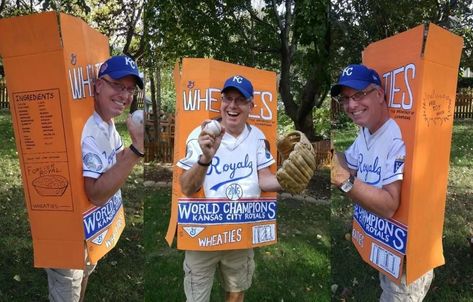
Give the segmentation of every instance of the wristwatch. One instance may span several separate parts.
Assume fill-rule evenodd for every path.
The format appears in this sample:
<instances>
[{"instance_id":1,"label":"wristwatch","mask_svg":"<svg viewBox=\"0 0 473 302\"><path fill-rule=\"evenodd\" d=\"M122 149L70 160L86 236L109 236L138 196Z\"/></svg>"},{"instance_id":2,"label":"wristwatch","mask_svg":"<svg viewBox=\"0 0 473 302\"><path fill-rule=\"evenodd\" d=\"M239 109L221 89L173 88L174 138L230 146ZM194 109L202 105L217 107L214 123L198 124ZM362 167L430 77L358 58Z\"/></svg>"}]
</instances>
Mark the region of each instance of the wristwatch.
<instances>
[{"instance_id":1,"label":"wristwatch","mask_svg":"<svg viewBox=\"0 0 473 302\"><path fill-rule=\"evenodd\" d=\"M342 192L347 193L353 188L355 177L354 175L350 175L350 177L341 184L339 188Z\"/></svg>"}]
</instances>

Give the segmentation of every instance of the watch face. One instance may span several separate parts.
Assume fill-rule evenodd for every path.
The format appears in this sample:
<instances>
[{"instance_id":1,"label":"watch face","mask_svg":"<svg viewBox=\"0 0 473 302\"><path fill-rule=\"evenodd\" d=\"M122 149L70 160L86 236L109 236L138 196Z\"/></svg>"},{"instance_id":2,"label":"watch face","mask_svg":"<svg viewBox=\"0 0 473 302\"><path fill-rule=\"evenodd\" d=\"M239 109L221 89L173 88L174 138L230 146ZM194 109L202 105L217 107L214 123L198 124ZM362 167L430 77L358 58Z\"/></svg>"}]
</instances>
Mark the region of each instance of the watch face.
<instances>
[{"instance_id":1,"label":"watch face","mask_svg":"<svg viewBox=\"0 0 473 302\"><path fill-rule=\"evenodd\" d=\"M351 190L353 185L350 181L351 180L347 180L341 185L340 190L341 190L346 193L350 191Z\"/></svg>"}]
</instances>

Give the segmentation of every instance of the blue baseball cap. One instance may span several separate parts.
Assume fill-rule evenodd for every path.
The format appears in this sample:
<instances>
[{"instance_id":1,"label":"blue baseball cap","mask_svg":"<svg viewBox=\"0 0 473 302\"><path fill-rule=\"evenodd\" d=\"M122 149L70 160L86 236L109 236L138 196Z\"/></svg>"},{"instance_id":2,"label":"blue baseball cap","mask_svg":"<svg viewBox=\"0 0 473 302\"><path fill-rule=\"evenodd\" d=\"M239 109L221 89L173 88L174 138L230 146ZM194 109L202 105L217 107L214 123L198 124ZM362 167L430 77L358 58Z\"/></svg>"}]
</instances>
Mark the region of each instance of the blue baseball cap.
<instances>
[{"instance_id":1,"label":"blue baseball cap","mask_svg":"<svg viewBox=\"0 0 473 302\"><path fill-rule=\"evenodd\" d=\"M339 78L338 83L331 88L331 96L333 97L339 95L343 86L349 87L356 90L362 90L366 88L370 84L376 84L381 86L381 81L379 76L375 70L369 68L364 65L353 64L346 67L342 72Z\"/></svg>"},{"instance_id":2,"label":"blue baseball cap","mask_svg":"<svg viewBox=\"0 0 473 302\"><path fill-rule=\"evenodd\" d=\"M250 100L253 96L253 87L250 81L242 76L238 75L235 75L226 80L223 89L220 91L223 93L227 90L231 88L233 88L239 91L245 98L245 99Z\"/></svg>"},{"instance_id":3,"label":"blue baseball cap","mask_svg":"<svg viewBox=\"0 0 473 302\"><path fill-rule=\"evenodd\" d=\"M140 75L137 64L134 60L127 56L121 56L113 56L106 60L101 66L99 70L98 77L100 78L106 75L110 76L112 79L117 80L130 75L135 77L137 85L143 90L143 81Z\"/></svg>"}]
</instances>

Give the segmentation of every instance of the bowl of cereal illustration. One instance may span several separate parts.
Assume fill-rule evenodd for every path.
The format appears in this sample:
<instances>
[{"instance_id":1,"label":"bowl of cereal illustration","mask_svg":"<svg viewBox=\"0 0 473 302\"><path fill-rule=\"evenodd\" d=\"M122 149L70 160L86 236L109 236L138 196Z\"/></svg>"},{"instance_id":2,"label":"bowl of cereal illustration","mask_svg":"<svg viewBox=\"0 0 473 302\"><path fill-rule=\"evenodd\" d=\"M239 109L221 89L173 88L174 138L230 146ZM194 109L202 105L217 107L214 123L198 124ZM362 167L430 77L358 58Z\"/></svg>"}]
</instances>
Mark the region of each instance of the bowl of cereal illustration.
<instances>
[{"instance_id":1,"label":"bowl of cereal illustration","mask_svg":"<svg viewBox=\"0 0 473 302\"><path fill-rule=\"evenodd\" d=\"M62 176L58 175L47 175L45 176L41 176L33 180L32 184L38 194L42 196L62 196L64 193L68 185L67 179Z\"/></svg>"}]
</instances>

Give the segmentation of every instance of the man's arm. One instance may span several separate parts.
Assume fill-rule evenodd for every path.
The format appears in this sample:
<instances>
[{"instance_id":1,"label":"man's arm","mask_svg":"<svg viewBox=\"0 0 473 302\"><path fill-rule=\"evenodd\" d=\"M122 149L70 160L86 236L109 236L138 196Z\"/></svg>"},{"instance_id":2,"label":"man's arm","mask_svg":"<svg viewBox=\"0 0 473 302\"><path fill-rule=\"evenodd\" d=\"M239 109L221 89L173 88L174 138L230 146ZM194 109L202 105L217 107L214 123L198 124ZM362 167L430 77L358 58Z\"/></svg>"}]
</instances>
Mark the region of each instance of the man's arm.
<instances>
[{"instance_id":1,"label":"man's arm","mask_svg":"<svg viewBox=\"0 0 473 302\"><path fill-rule=\"evenodd\" d=\"M128 176L132 172L133 167L142 159L129 148L125 148L116 155L117 162L112 167L102 174L98 178L84 177L85 191L90 202L97 206L102 206L116 193L125 182ZM133 145L139 152L143 153L144 147L144 129L143 125L133 122L130 114L126 121L129 134Z\"/></svg>"},{"instance_id":2,"label":"man's arm","mask_svg":"<svg viewBox=\"0 0 473 302\"><path fill-rule=\"evenodd\" d=\"M185 196L189 196L193 194L198 191L203 184L208 167L202 166L196 163L188 170L184 171L180 177L180 181L181 189ZM203 163L203 158L202 161Z\"/></svg>"},{"instance_id":3,"label":"man's arm","mask_svg":"<svg viewBox=\"0 0 473 302\"><path fill-rule=\"evenodd\" d=\"M367 184L355 178L353 187L347 195L365 208L385 218L391 218L399 207L401 187L402 181L400 180L394 182L383 186L381 189Z\"/></svg>"},{"instance_id":4,"label":"man's arm","mask_svg":"<svg viewBox=\"0 0 473 302\"><path fill-rule=\"evenodd\" d=\"M210 167L201 165L196 162L192 166L189 170L184 171L180 178L181 191L187 196L191 195L198 191L203 184L206 175L207 169ZM225 131L224 127L222 125L221 132L218 136L208 134L202 130L197 139L202 152L201 156L199 158L200 162L206 164L211 164L213 158L219 147ZM209 120L205 120L201 125L205 125Z\"/></svg>"},{"instance_id":5,"label":"man's arm","mask_svg":"<svg viewBox=\"0 0 473 302\"><path fill-rule=\"evenodd\" d=\"M366 209L386 218L391 218L399 207L400 202L401 180L399 180L379 188L369 185L355 178L353 188L348 192L347 196L358 203ZM332 159L332 163L331 180L332 184L338 187L346 180L349 178L350 174L354 174L356 171L350 171L346 164L343 153L337 152Z\"/></svg>"},{"instance_id":6,"label":"man's arm","mask_svg":"<svg viewBox=\"0 0 473 302\"><path fill-rule=\"evenodd\" d=\"M258 177L259 185L262 191L273 192L277 192L281 190L282 189L277 179L275 174L274 174L270 171L269 167L258 170Z\"/></svg>"},{"instance_id":7,"label":"man's arm","mask_svg":"<svg viewBox=\"0 0 473 302\"><path fill-rule=\"evenodd\" d=\"M125 182L133 167L142 159L133 152L128 147L117 154L117 163L99 177L96 179L88 177L84 177L85 191L90 202L97 206L102 206L116 193Z\"/></svg>"}]
</instances>

